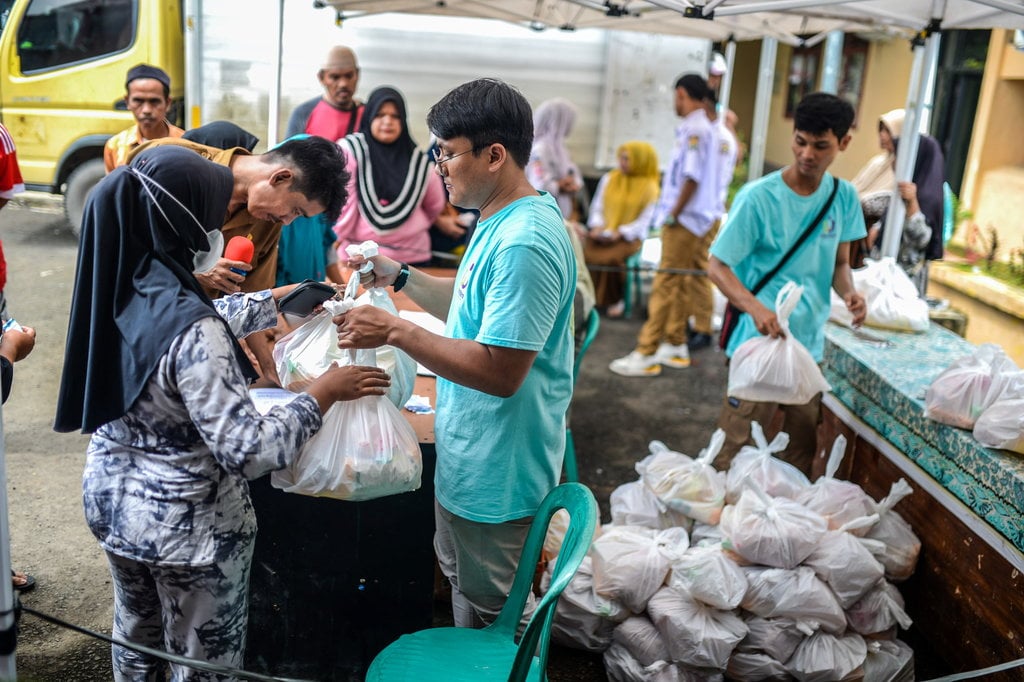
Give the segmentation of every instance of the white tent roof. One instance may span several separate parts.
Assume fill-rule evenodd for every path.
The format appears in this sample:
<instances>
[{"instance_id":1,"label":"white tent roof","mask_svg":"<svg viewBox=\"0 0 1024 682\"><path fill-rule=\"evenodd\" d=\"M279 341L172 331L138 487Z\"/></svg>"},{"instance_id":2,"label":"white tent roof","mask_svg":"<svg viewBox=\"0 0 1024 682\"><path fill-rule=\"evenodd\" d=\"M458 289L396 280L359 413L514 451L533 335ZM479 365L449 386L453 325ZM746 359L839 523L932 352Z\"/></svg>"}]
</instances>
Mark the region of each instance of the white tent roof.
<instances>
[{"instance_id":1,"label":"white tent roof","mask_svg":"<svg viewBox=\"0 0 1024 682\"><path fill-rule=\"evenodd\" d=\"M941 27L947 29L986 28L1024 28L1024 0L825 0L653 0L359 0L320 0L321 4L333 7L347 17L370 13L395 12L490 18L530 26L538 30L597 28L679 34L716 40L751 40L769 36L790 44L800 44L798 36L819 35L832 30L851 32L877 31L903 33L924 29L932 18L942 18Z\"/></svg>"}]
</instances>

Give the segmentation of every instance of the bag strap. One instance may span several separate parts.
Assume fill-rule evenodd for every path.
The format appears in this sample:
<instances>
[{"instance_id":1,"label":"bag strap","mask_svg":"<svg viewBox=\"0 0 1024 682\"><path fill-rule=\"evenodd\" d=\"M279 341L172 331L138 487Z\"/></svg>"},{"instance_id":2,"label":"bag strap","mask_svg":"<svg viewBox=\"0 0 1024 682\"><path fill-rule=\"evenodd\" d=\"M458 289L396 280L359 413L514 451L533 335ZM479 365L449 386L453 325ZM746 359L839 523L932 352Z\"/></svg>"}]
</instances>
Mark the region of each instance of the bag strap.
<instances>
[{"instance_id":1,"label":"bag strap","mask_svg":"<svg viewBox=\"0 0 1024 682\"><path fill-rule=\"evenodd\" d=\"M810 234L822 220L832 205L838 190L840 182L838 177L833 177L833 187L830 195L824 205L819 212L772 270L765 274L750 291L755 295L772 279L806 240Z\"/></svg>"}]
</instances>

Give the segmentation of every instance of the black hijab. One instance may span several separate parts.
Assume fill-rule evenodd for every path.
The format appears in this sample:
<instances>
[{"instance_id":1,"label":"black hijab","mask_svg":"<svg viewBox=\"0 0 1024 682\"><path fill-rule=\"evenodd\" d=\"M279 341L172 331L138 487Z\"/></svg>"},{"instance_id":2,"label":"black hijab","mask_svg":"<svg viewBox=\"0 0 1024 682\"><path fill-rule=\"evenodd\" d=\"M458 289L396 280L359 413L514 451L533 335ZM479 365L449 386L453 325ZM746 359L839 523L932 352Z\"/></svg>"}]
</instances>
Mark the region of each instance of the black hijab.
<instances>
[{"instance_id":1,"label":"black hijab","mask_svg":"<svg viewBox=\"0 0 1024 682\"><path fill-rule=\"evenodd\" d=\"M929 243L925 250L925 258L929 260L942 259L944 250L943 239L944 215L944 158L938 141L929 135L921 134L919 138L919 145L912 180L915 184L920 209L932 231ZM885 228L883 224L876 243L881 244L881 238ZM898 138L893 138L894 143L898 148Z\"/></svg>"},{"instance_id":2,"label":"black hijab","mask_svg":"<svg viewBox=\"0 0 1024 682\"><path fill-rule=\"evenodd\" d=\"M227 121L215 121L186 131L182 138L201 144L223 150L239 147L251 152L259 142L258 138L234 123Z\"/></svg>"},{"instance_id":3,"label":"black hijab","mask_svg":"<svg viewBox=\"0 0 1024 682\"><path fill-rule=\"evenodd\" d=\"M913 178L917 188L917 195L921 210L932 229L931 237L925 251L925 258L929 260L941 259L943 255L944 201L944 192L943 188L945 179L944 158L939 142L930 135L920 135L918 151Z\"/></svg>"},{"instance_id":4,"label":"black hijab","mask_svg":"<svg viewBox=\"0 0 1024 682\"><path fill-rule=\"evenodd\" d=\"M234 184L230 169L213 163L182 147L159 146L139 154L128 167L118 167L92 190L85 208L60 391L54 429L63 432L79 429L86 433L123 416L134 403L173 340L192 323L204 317L217 317L216 309L192 274L193 253L208 248L207 232L221 228ZM241 348L236 345L236 354L244 375L256 377ZM158 183L194 214L201 226L176 202L153 183ZM139 173L155 182L146 182L166 219L147 192Z\"/></svg>"},{"instance_id":5,"label":"black hijab","mask_svg":"<svg viewBox=\"0 0 1024 682\"><path fill-rule=\"evenodd\" d=\"M421 203L427 184L428 175L431 170L429 156L418 149L408 130L406 107L403 96L397 89L386 86L374 89L367 100L359 132L342 139L356 160L356 182L361 214L377 230L384 231L401 226ZM389 145L375 140L371 133L371 126L381 107L385 102L392 102L397 108L402 130L398 138Z\"/></svg>"}]
</instances>

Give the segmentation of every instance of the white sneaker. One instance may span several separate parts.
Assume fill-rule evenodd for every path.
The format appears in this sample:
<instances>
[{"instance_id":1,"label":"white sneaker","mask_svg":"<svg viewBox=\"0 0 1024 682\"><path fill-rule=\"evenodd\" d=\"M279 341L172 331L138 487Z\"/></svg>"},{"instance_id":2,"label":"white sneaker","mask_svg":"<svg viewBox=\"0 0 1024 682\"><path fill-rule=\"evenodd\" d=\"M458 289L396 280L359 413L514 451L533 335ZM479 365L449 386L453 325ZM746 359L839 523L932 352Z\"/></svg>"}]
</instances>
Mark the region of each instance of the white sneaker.
<instances>
[{"instance_id":1,"label":"white sneaker","mask_svg":"<svg viewBox=\"0 0 1024 682\"><path fill-rule=\"evenodd\" d=\"M629 355L612 361L608 367L611 371L622 376L635 377L642 377L646 376L651 377L661 374L661 366L658 359L653 355L645 355L634 350Z\"/></svg>"},{"instance_id":2,"label":"white sneaker","mask_svg":"<svg viewBox=\"0 0 1024 682\"><path fill-rule=\"evenodd\" d=\"M661 364L675 368L686 368L690 366L690 359L688 349L686 343L675 345L664 342L658 348L654 356L655 360Z\"/></svg>"}]
</instances>

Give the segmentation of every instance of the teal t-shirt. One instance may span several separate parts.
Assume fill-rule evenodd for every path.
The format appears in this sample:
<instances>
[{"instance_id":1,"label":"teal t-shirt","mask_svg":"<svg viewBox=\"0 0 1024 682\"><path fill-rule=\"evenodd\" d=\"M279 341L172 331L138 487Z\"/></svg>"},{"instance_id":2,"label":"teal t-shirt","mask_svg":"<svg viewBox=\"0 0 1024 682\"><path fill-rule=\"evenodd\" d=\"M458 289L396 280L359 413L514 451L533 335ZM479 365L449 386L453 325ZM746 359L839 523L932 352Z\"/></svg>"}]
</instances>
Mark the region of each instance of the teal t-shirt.
<instances>
[{"instance_id":1,"label":"teal t-shirt","mask_svg":"<svg viewBox=\"0 0 1024 682\"><path fill-rule=\"evenodd\" d=\"M441 505L456 515L476 522L497 523L533 515L545 495L557 484L564 452L565 417L572 391L573 346L572 333L576 269L573 251L557 204L548 193L518 199L478 225L458 269L446 327L447 337L474 340L482 344L539 352L525 380L515 395L503 399L438 378L435 428L437 455L435 494Z\"/></svg>"},{"instance_id":2,"label":"teal t-shirt","mask_svg":"<svg viewBox=\"0 0 1024 682\"><path fill-rule=\"evenodd\" d=\"M809 196L802 196L793 191L782 179L780 170L746 185L737 193L726 221L709 252L729 266L744 286L751 288L778 263L824 205L833 187L833 177L826 172L816 192ZM830 313L830 293L838 245L866 236L866 230L856 191L848 181L840 180L837 196L823 220L800 248L758 294L757 299L774 311L776 295L788 280L804 286L803 294L789 321L791 333L806 347L817 361L821 361L824 348L824 326ZM751 317L745 314L740 318L726 349L728 357L745 341L759 335Z\"/></svg>"}]
</instances>

